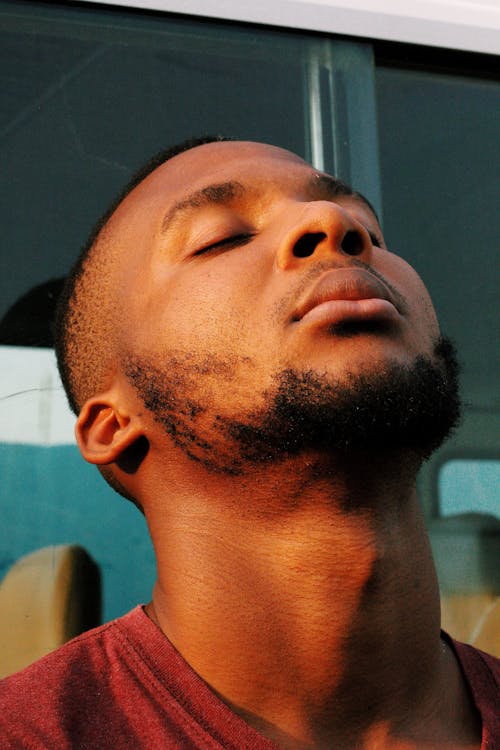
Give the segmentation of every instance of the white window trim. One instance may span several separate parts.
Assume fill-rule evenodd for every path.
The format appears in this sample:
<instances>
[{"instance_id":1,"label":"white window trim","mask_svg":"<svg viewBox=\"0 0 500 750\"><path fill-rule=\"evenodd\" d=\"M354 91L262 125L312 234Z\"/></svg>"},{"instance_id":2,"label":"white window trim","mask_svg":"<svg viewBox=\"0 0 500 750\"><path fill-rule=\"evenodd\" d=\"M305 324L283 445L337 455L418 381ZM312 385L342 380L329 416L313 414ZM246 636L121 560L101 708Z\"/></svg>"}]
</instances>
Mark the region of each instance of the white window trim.
<instances>
[{"instance_id":1,"label":"white window trim","mask_svg":"<svg viewBox=\"0 0 500 750\"><path fill-rule=\"evenodd\" d=\"M289 28L344 34L359 37L418 44L484 53L500 54L500 0L106 0L109 5L134 7L228 20L256 23ZM85 0L85 2L96 2L99 0Z\"/></svg>"}]
</instances>

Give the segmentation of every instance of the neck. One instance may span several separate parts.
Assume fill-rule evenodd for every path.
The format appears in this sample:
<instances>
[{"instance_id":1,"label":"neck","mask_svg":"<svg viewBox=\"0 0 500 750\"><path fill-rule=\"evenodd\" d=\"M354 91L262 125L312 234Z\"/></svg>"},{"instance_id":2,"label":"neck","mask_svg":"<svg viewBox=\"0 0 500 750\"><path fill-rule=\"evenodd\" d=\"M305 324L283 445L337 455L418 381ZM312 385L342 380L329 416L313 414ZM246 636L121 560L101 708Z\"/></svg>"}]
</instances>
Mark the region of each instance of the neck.
<instances>
[{"instance_id":1,"label":"neck","mask_svg":"<svg viewBox=\"0 0 500 750\"><path fill-rule=\"evenodd\" d=\"M185 494L168 491L168 502L158 495L147 514L158 560L158 577L152 607L161 628L187 660L226 702L259 730L285 748L368 747L423 747L423 740L438 737L437 747L445 747L443 687L453 671L459 701L459 680L451 656L444 654L439 637L439 596L433 563L412 479L415 471L400 463L360 459L351 473L302 459L301 472L290 465L262 473L234 487L234 479L218 480L218 493L206 483ZM405 736L416 744L390 744L391 737Z\"/></svg>"}]
</instances>

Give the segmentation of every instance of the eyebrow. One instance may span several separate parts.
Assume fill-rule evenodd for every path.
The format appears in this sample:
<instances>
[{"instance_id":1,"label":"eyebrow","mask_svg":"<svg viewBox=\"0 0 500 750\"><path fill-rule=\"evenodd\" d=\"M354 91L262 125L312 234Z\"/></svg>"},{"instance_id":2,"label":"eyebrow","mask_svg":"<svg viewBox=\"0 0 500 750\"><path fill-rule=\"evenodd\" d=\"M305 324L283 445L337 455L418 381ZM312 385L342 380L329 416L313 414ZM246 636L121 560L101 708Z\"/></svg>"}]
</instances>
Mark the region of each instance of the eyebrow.
<instances>
[{"instance_id":1,"label":"eyebrow","mask_svg":"<svg viewBox=\"0 0 500 750\"><path fill-rule=\"evenodd\" d=\"M336 197L340 195L347 195L345 196L353 195L354 191L348 184L339 179L324 173L317 173L310 179L310 187L312 188L317 187L330 197Z\"/></svg>"},{"instance_id":2,"label":"eyebrow","mask_svg":"<svg viewBox=\"0 0 500 750\"><path fill-rule=\"evenodd\" d=\"M244 186L239 181L228 181L222 183L209 185L194 192L189 195L184 199L174 204L167 212L163 218L162 223L162 232L166 233L173 223L179 220L183 214L195 209L206 206L217 205L230 205L232 202L241 197L247 192Z\"/></svg>"},{"instance_id":3,"label":"eyebrow","mask_svg":"<svg viewBox=\"0 0 500 750\"><path fill-rule=\"evenodd\" d=\"M340 196L340 195L350 197L360 200L371 212L377 221L379 223L380 223L378 215L370 201L361 193L353 189L350 185L339 179L335 178L330 175L322 173L318 173L317 178L317 182L329 197L334 198Z\"/></svg>"},{"instance_id":4,"label":"eyebrow","mask_svg":"<svg viewBox=\"0 0 500 750\"><path fill-rule=\"evenodd\" d=\"M166 233L171 228L172 224L176 222L186 213L202 207L216 205L228 205L247 194L248 190L243 184L237 181L228 181L217 184L212 184L195 191L182 200L175 203L166 213L162 221L162 233ZM377 214L368 200L361 194L355 191L346 183L325 173L316 172L311 177L306 187L313 193L320 193L330 198L341 196L350 196L361 200L370 210L378 221Z\"/></svg>"}]
</instances>

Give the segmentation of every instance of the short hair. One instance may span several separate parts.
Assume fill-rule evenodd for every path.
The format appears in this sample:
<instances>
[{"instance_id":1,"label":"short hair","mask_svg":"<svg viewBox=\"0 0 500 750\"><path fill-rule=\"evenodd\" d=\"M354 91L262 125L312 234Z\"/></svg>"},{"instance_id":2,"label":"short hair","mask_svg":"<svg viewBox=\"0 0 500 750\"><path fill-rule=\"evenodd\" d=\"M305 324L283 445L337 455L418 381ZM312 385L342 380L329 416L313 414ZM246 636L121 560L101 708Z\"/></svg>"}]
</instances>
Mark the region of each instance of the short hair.
<instances>
[{"instance_id":1,"label":"short hair","mask_svg":"<svg viewBox=\"0 0 500 750\"><path fill-rule=\"evenodd\" d=\"M129 193L157 168L175 156L200 145L216 142L234 140L220 135L208 136L191 138L157 153L134 174L95 225L67 277L59 298L54 322L54 342L59 372L71 409L77 415L85 401L104 387L113 353L109 346L109 336L112 332L111 312L112 286L109 277L113 258L107 246L106 228L110 218Z\"/></svg>"}]
</instances>

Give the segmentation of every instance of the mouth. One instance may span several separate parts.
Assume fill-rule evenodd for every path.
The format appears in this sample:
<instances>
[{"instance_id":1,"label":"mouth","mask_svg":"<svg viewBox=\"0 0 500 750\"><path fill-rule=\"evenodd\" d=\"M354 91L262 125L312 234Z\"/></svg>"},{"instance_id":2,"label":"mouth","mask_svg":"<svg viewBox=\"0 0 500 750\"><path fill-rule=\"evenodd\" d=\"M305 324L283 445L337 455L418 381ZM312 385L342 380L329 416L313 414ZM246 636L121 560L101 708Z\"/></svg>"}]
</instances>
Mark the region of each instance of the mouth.
<instances>
[{"instance_id":1,"label":"mouth","mask_svg":"<svg viewBox=\"0 0 500 750\"><path fill-rule=\"evenodd\" d=\"M292 322L297 322L335 325L350 322L368 323L373 322L395 322L399 320L402 312L399 308L395 296L384 282L367 270L358 268L341 268L328 271L322 275L312 290L299 304L292 317Z\"/></svg>"}]
</instances>

